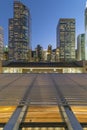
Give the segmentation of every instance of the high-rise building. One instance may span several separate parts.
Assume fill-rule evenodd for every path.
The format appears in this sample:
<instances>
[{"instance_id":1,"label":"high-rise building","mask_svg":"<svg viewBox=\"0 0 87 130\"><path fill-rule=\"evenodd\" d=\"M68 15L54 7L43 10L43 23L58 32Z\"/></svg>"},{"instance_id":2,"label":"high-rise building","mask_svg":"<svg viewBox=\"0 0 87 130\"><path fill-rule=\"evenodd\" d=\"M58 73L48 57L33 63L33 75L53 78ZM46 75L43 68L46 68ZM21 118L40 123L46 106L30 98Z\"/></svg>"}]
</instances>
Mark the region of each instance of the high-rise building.
<instances>
[{"instance_id":1,"label":"high-rise building","mask_svg":"<svg viewBox=\"0 0 87 130\"><path fill-rule=\"evenodd\" d=\"M3 60L3 52L4 40L4 36L3 29L4 28L0 27L0 60Z\"/></svg>"},{"instance_id":2,"label":"high-rise building","mask_svg":"<svg viewBox=\"0 0 87 130\"><path fill-rule=\"evenodd\" d=\"M85 60L87 60L87 2L86 0L86 4L85 13Z\"/></svg>"},{"instance_id":3,"label":"high-rise building","mask_svg":"<svg viewBox=\"0 0 87 130\"><path fill-rule=\"evenodd\" d=\"M36 53L36 61L38 62L43 61L43 49L41 45L40 47L39 43L35 49Z\"/></svg>"},{"instance_id":4,"label":"high-rise building","mask_svg":"<svg viewBox=\"0 0 87 130\"><path fill-rule=\"evenodd\" d=\"M85 34L80 34L79 36L78 34L77 41L77 60L85 60Z\"/></svg>"},{"instance_id":5,"label":"high-rise building","mask_svg":"<svg viewBox=\"0 0 87 130\"><path fill-rule=\"evenodd\" d=\"M9 59L8 53L9 54L8 50L8 46L6 44L3 49L3 59L4 61L8 61Z\"/></svg>"},{"instance_id":6,"label":"high-rise building","mask_svg":"<svg viewBox=\"0 0 87 130\"><path fill-rule=\"evenodd\" d=\"M13 18L9 19L9 60L16 61L28 61L28 51L30 48L31 31L31 27L30 25L31 21L30 12L29 10L22 2L18 1L14 1L14 14Z\"/></svg>"},{"instance_id":7,"label":"high-rise building","mask_svg":"<svg viewBox=\"0 0 87 130\"><path fill-rule=\"evenodd\" d=\"M47 53L47 61L50 62L51 62L52 58L52 45L49 44L48 46Z\"/></svg>"},{"instance_id":8,"label":"high-rise building","mask_svg":"<svg viewBox=\"0 0 87 130\"><path fill-rule=\"evenodd\" d=\"M60 50L60 54L59 55L60 61L71 61L75 60L75 19L71 18L73 19L65 18L61 18L63 19L60 19L58 24L57 27L57 49L59 46Z\"/></svg>"},{"instance_id":9,"label":"high-rise building","mask_svg":"<svg viewBox=\"0 0 87 130\"><path fill-rule=\"evenodd\" d=\"M56 47L55 57L55 61L57 62L61 61L59 59L59 50L61 49L57 48Z\"/></svg>"}]
</instances>

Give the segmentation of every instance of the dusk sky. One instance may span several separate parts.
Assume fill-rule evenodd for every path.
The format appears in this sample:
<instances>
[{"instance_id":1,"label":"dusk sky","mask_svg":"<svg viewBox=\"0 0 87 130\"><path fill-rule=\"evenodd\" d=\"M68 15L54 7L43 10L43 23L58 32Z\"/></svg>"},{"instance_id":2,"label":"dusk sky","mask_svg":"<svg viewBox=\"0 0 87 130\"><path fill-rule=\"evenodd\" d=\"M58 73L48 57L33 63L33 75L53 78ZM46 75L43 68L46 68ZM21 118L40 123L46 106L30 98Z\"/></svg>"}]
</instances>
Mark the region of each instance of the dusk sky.
<instances>
[{"instance_id":1,"label":"dusk sky","mask_svg":"<svg viewBox=\"0 0 87 130\"><path fill-rule=\"evenodd\" d=\"M75 18L76 20L76 39L78 34L84 33L84 13L86 0L19 0L24 4L30 9L32 21L31 30L32 28L32 42L31 40L32 45L32 49L34 49L39 43L45 50L50 43L53 47L53 49L56 48L56 27L58 22L60 18ZM13 18L13 1L15 0L0 0L0 27L1 25L4 29L4 44L8 44L8 20L9 18Z\"/></svg>"}]
</instances>

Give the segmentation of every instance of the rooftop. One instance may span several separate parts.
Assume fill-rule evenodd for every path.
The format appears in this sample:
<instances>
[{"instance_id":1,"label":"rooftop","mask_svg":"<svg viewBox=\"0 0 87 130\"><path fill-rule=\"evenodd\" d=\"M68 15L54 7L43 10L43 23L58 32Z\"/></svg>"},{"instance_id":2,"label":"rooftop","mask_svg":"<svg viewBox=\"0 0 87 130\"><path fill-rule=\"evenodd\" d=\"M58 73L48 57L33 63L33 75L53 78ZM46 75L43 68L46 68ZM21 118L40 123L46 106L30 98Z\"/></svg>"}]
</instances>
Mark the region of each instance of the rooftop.
<instances>
[{"instance_id":1,"label":"rooftop","mask_svg":"<svg viewBox=\"0 0 87 130\"><path fill-rule=\"evenodd\" d=\"M3 62L3 67L82 67L83 66L83 62L25 62L19 61L21 62Z\"/></svg>"},{"instance_id":2,"label":"rooftop","mask_svg":"<svg viewBox=\"0 0 87 130\"><path fill-rule=\"evenodd\" d=\"M9 121L10 123L13 121L15 123L19 117L17 113L19 112L23 114L24 112L24 117L20 117L22 118L20 127L23 127L23 129L24 130L25 127L34 127L31 125L35 125L37 127L51 127L55 126L60 129L57 130L65 130L64 128L69 125L71 124L71 128L74 124L75 121L75 125L76 125L81 128L81 127L86 126L87 128L87 74L0 74L0 120L0 124L4 125L4 123L7 123L6 128L9 127ZM70 124L65 121L64 121L62 116L64 116L63 111L63 107L65 110L67 120L71 120ZM15 120L12 120L12 117L14 117L15 114ZM76 130L78 129L74 129L72 130ZM74 115L71 114L73 113Z\"/></svg>"}]
</instances>

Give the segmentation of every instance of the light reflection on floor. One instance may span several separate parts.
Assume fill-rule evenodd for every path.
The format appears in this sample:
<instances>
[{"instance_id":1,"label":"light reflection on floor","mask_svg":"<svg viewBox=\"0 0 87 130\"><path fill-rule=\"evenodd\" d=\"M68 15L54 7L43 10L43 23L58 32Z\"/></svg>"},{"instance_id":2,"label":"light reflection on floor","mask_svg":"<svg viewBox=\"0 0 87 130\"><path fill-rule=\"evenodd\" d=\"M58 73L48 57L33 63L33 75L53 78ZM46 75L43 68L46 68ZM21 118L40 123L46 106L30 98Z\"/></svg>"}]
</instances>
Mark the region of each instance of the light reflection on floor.
<instances>
[{"instance_id":1,"label":"light reflection on floor","mask_svg":"<svg viewBox=\"0 0 87 130\"><path fill-rule=\"evenodd\" d=\"M4 123L8 122L8 121L15 110L16 108L16 106L0 106L0 123Z\"/></svg>"},{"instance_id":2,"label":"light reflection on floor","mask_svg":"<svg viewBox=\"0 0 87 130\"><path fill-rule=\"evenodd\" d=\"M42 128L38 127L34 127L36 128L22 128L22 130L66 130L64 128L52 127L40 127Z\"/></svg>"},{"instance_id":3,"label":"light reflection on floor","mask_svg":"<svg viewBox=\"0 0 87 130\"><path fill-rule=\"evenodd\" d=\"M79 122L82 123L83 122L87 123L87 106L71 106L71 108Z\"/></svg>"},{"instance_id":4,"label":"light reflection on floor","mask_svg":"<svg viewBox=\"0 0 87 130\"><path fill-rule=\"evenodd\" d=\"M29 108L25 119L24 122L63 122L62 119L61 115L60 114L59 110L57 106L30 106Z\"/></svg>"},{"instance_id":5,"label":"light reflection on floor","mask_svg":"<svg viewBox=\"0 0 87 130\"><path fill-rule=\"evenodd\" d=\"M41 106L43 107L39 106L30 106L26 115L24 122L63 122L61 115L57 106ZM71 108L76 117L80 123L85 122L83 123L87 123L87 106L71 106ZM8 122L8 121L15 110L16 108L16 106L0 106L0 123L7 122Z\"/></svg>"}]
</instances>

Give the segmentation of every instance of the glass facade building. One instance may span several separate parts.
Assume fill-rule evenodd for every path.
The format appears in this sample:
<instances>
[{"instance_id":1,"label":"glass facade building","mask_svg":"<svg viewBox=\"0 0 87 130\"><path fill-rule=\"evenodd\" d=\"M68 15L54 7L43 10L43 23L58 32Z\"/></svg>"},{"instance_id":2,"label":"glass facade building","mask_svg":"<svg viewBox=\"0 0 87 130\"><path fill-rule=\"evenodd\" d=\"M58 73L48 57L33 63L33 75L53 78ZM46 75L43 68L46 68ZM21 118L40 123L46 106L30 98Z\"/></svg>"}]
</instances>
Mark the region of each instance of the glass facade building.
<instances>
[{"instance_id":1,"label":"glass facade building","mask_svg":"<svg viewBox=\"0 0 87 130\"><path fill-rule=\"evenodd\" d=\"M3 52L4 40L4 36L3 29L4 28L0 27L0 60L3 60Z\"/></svg>"},{"instance_id":2,"label":"glass facade building","mask_svg":"<svg viewBox=\"0 0 87 130\"><path fill-rule=\"evenodd\" d=\"M80 34L77 38L77 60L85 60L85 34Z\"/></svg>"},{"instance_id":3,"label":"glass facade building","mask_svg":"<svg viewBox=\"0 0 87 130\"><path fill-rule=\"evenodd\" d=\"M38 44L36 48L35 49L36 56L35 61L39 62L43 61L43 50L42 46Z\"/></svg>"},{"instance_id":4,"label":"glass facade building","mask_svg":"<svg viewBox=\"0 0 87 130\"><path fill-rule=\"evenodd\" d=\"M30 25L31 21L30 12L28 8L23 4L19 1L14 1L14 17L10 19L9 20L9 60L16 61L27 61L28 59L28 49L29 51L31 44L30 46L31 33L31 29Z\"/></svg>"},{"instance_id":5,"label":"glass facade building","mask_svg":"<svg viewBox=\"0 0 87 130\"><path fill-rule=\"evenodd\" d=\"M87 2L86 2L85 15L85 60L87 60Z\"/></svg>"},{"instance_id":6,"label":"glass facade building","mask_svg":"<svg viewBox=\"0 0 87 130\"><path fill-rule=\"evenodd\" d=\"M60 54L59 55L60 61L71 61L75 60L75 19L74 19L62 18L64 19L60 19L58 24L57 27L57 47L61 48L60 49Z\"/></svg>"}]
</instances>

